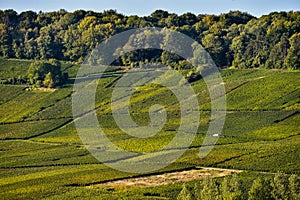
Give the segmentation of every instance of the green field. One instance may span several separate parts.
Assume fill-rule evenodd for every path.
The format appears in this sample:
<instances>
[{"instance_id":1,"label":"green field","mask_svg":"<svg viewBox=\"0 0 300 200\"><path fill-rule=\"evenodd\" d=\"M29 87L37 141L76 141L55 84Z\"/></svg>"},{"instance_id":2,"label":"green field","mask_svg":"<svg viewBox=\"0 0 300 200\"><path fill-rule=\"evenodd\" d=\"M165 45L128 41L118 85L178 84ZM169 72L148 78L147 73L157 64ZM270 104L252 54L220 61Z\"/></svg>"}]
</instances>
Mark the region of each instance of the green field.
<instances>
[{"instance_id":1,"label":"green field","mask_svg":"<svg viewBox=\"0 0 300 200\"><path fill-rule=\"evenodd\" d=\"M106 181L139 175L116 171L100 163L86 150L78 135L73 121L71 97L73 87L71 82L53 91L25 90L25 85L0 85L0 199L69 199L73 198L124 199L175 199L182 187L182 183L153 187L110 188L104 187L89 187ZM175 161L172 165L160 170L160 173L177 170L187 169L191 167L213 167L246 170L238 175L248 187L253 179L258 176L269 176L278 171L288 174L300 174L300 71L258 70L254 69L240 70L228 70L220 70L225 83L227 103L227 115L223 131L216 145L209 155L203 159L198 158L199 150L206 134L210 117L210 100L204 81L200 80L192 83L192 87L197 95L201 112L198 131L192 144L181 158ZM113 88L119 77L107 77L99 80L95 99L98 119L103 130L114 144L126 150L140 153L151 152L162 148L171 141L176 134L180 121L179 106L177 100L170 90L154 85L148 85L140 88L131 98L131 105L130 109L133 119L140 125L147 125L150 121L148 110L151 105L158 103L165 106L168 116L166 123L158 134L152 137L143 139L135 138L124 133L113 120L110 105L110 100ZM30 61L10 60L0 59L0 79L23 74L28 68ZM65 63L61 66L63 71L68 73L71 78L75 78L78 65ZM193 187L196 181L187 183L188 187ZM161 154L174 151L174 149L169 149Z\"/></svg>"}]
</instances>

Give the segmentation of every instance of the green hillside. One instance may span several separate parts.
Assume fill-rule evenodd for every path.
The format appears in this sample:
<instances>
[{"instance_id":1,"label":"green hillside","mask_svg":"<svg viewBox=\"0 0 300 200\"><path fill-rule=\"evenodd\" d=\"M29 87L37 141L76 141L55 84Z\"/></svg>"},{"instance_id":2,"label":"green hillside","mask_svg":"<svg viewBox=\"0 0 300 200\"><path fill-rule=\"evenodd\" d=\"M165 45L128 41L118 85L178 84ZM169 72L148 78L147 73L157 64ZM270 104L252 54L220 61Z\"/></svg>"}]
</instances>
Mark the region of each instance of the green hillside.
<instances>
[{"instance_id":1,"label":"green hillside","mask_svg":"<svg viewBox=\"0 0 300 200\"><path fill-rule=\"evenodd\" d=\"M163 186L125 190L121 188L105 188L85 187L103 182L137 175L116 171L98 162L85 148L76 132L73 120L71 98L73 88L72 81L55 90L25 90L26 85L16 85L4 84L0 85L0 197L7 199L56 199L85 198L130 198L134 196L138 199L142 199L147 196L154 199L173 198L177 195L182 185L177 183ZM224 128L220 138L211 153L203 159L198 159L199 149L205 136L210 118L210 101L204 80L199 80L191 84L199 101L201 115L198 131L194 141L182 157L159 172L187 169L193 167L215 167L248 170L240 175L247 182L261 172L266 172L267 176L278 171L288 174L300 174L300 75L300 71L264 70L251 69L239 70L220 70L225 84L228 111ZM131 110L133 119L140 125L148 124L149 120L148 110L151 105L158 103L165 105L168 115L167 122L160 132L153 137L144 139L134 138L124 133L117 126L112 117L110 106L111 93L118 78L114 76L100 79L98 84L97 93L95 98L98 118L104 131L113 143L126 150L142 153L149 152L162 148L174 137L180 123L179 108L177 101L173 94L166 88L149 85L140 88L131 98ZM4 79L14 76L22 76L27 70L31 61L0 59L0 79ZM64 63L62 67L63 72L68 73L71 80L75 77L79 65ZM171 149L166 151L175 151Z\"/></svg>"}]
</instances>

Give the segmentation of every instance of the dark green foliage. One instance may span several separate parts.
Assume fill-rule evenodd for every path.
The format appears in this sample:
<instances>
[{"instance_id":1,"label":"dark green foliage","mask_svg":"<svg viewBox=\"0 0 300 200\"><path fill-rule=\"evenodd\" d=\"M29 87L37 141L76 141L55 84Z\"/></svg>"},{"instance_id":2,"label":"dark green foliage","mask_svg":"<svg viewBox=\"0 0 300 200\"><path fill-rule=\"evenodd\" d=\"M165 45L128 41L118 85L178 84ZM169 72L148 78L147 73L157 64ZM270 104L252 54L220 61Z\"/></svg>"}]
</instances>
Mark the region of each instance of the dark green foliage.
<instances>
[{"instance_id":1,"label":"dark green foliage","mask_svg":"<svg viewBox=\"0 0 300 200\"><path fill-rule=\"evenodd\" d=\"M287 67L287 68L292 69L300 69L300 61L299 63L300 55L300 33L299 33L292 35L292 37L290 39L290 45L291 45L290 49L288 49L287 53L288 53L286 58L285 63Z\"/></svg>"},{"instance_id":2,"label":"dark green foliage","mask_svg":"<svg viewBox=\"0 0 300 200\"><path fill-rule=\"evenodd\" d=\"M217 199L215 200L221 199L221 197L219 189L219 184L215 179L207 178L209 179L205 179L203 182L202 190L200 192L200 199L204 200Z\"/></svg>"},{"instance_id":3,"label":"dark green foliage","mask_svg":"<svg viewBox=\"0 0 300 200\"><path fill-rule=\"evenodd\" d=\"M266 181L267 180L260 178L258 178L254 180L251 188L248 193L248 199L251 200L258 200L256 199L266 200L270 199L270 183Z\"/></svg>"},{"instance_id":4,"label":"dark green foliage","mask_svg":"<svg viewBox=\"0 0 300 200\"><path fill-rule=\"evenodd\" d=\"M251 20L244 26L242 28L239 35L233 39L230 48L234 56L232 64L234 67L243 68L256 68L265 66L267 68L275 68L279 69L283 68L296 69L297 64L293 61L290 62L294 63L289 65L286 59L288 55L288 51L292 51L292 44L291 40L294 34L298 33L299 29L299 25L298 21L299 12L292 13L292 12L287 13L283 12L278 13L274 12L255 20ZM294 56L295 53L291 53L295 59L300 59Z\"/></svg>"},{"instance_id":5,"label":"dark green foliage","mask_svg":"<svg viewBox=\"0 0 300 200\"><path fill-rule=\"evenodd\" d=\"M288 177L285 176L285 175L278 173L277 173L271 183L272 189L271 194L272 198L274 198L276 200L284 199L288 199L290 195L289 193L290 193L288 186L289 184Z\"/></svg>"},{"instance_id":6,"label":"dark green foliage","mask_svg":"<svg viewBox=\"0 0 300 200\"><path fill-rule=\"evenodd\" d=\"M50 59L47 61L34 61L30 60L10 59L0 58L0 84L13 85L21 85L27 87L29 83L28 75L30 66L32 67L30 73L37 73L36 75L38 76L37 69L41 70L40 71L40 75L41 79L46 76L51 71L51 80L57 79L55 83L61 85L67 83L69 78L75 78L78 70L81 64L76 64L69 62L58 61L55 59ZM106 71L111 72L119 69L119 67L111 67ZM56 74L56 76L53 75ZM40 82L43 83L43 81Z\"/></svg>"},{"instance_id":7,"label":"dark green foliage","mask_svg":"<svg viewBox=\"0 0 300 200\"><path fill-rule=\"evenodd\" d=\"M201 200L209 200L213 199L228 200L277 200L289 199L293 200L299 198L299 193L296 193L300 190L299 180L299 176L295 175L280 174L278 173L274 175L270 174L258 173L253 174L248 172L246 173L244 172L240 174L235 174L231 176L227 176L220 179L218 178L209 178L204 180L200 182L198 181L194 183L193 191L189 187L192 183L189 184L183 183L181 191L178 195L177 199L185 199L183 195L186 195L186 199L190 199L190 197L195 197L192 199Z\"/></svg>"},{"instance_id":8,"label":"dark green foliage","mask_svg":"<svg viewBox=\"0 0 300 200\"><path fill-rule=\"evenodd\" d=\"M37 61L32 63L29 68L27 74L29 81L30 85L34 85L37 87L44 87L53 88L57 86L61 85L66 82L67 77L64 76L61 71L61 67L59 62L55 60L52 59L47 62L45 61Z\"/></svg>"},{"instance_id":9,"label":"dark green foliage","mask_svg":"<svg viewBox=\"0 0 300 200\"><path fill-rule=\"evenodd\" d=\"M300 177L294 174L289 177L289 186L290 198L294 200L300 199Z\"/></svg>"},{"instance_id":10,"label":"dark green foliage","mask_svg":"<svg viewBox=\"0 0 300 200\"><path fill-rule=\"evenodd\" d=\"M225 200L236 200L241 199L243 190L242 191L242 187L243 189L241 181L236 174L229 178L227 177L226 176L223 180L220 187L220 193L222 194L222 198Z\"/></svg>"},{"instance_id":11,"label":"dark green foliage","mask_svg":"<svg viewBox=\"0 0 300 200\"><path fill-rule=\"evenodd\" d=\"M37 13L30 11L23 12L19 14L12 10L0 11L0 56L8 58L33 59L48 59L53 58L67 61L82 62L87 54L100 43L115 34L132 28L155 27L167 27L181 32L193 38L204 46L219 67L258 68L299 69L299 24L299 12L274 12L257 19L249 14L238 11L232 11L218 16L214 15L195 15L191 13L186 13L179 15L162 10L155 11L149 16L143 17L122 15L113 10L108 10L101 13L79 10L72 12L61 11L45 13ZM170 65L180 65L178 56L155 50L141 50L121 56L114 64L119 65L129 65L136 66L150 62L159 62Z\"/></svg>"}]
</instances>

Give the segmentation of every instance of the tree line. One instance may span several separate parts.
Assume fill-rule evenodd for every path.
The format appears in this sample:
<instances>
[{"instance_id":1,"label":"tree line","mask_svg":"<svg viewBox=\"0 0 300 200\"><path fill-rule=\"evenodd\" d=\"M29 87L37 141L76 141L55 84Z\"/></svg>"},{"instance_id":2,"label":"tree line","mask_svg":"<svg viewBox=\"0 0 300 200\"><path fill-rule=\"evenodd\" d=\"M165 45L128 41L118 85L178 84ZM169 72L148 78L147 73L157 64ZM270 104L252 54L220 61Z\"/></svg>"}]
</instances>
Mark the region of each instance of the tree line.
<instances>
[{"instance_id":1,"label":"tree line","mask_svg":"<svg viewBox=\"0 0 300 200\"><path fill-rule=\"evenodd\" d=\"M115 34L134 28L153 27L160 27L169 28L184 33L197 41L208 51L218 67L253 68L300 69L300 11L282 12L275 12L257 18L245 12L233 11L218 15L207 15L187 13L179 15L158 9L149 16L141 17L135 15L126 16L114 10L108 10L101 12L79 10L72 12L62 10L51 12L39 12L27 11L19 13L13 10L0 10L0 56L8 58L33 59L45 60L53 58L59 60L78 62L82 62L86 55L101 42ZM136 52L121 58L114 64L125 65L140 62L164 62L169 55L165 52L156 52L156 57L146 52ZM181 65L187 64L182 61Z\"/></svg>"},{"instance_id":2,"label":"tree line","mask_svg":"<svg viewBox=\"0 0 300 200\"><path fill-rule=\"evenodd\" d=\"M250 189L246 188L241 179L236 175L229 177L225 177L222 182L215 179L210 178L206 179L200 183L196 183L193 188L187 187L184 183L182 189L178 195L176 200L190 200L194 199L209 200L240 200L244 199L255 200L284 200L282 199L298 200L300 197L300 177L294 174L292 175L285 175L278 172L273 178L269 178L259 177L252 181L252 184L250 184Z\"/></svg>"}]
</instances>

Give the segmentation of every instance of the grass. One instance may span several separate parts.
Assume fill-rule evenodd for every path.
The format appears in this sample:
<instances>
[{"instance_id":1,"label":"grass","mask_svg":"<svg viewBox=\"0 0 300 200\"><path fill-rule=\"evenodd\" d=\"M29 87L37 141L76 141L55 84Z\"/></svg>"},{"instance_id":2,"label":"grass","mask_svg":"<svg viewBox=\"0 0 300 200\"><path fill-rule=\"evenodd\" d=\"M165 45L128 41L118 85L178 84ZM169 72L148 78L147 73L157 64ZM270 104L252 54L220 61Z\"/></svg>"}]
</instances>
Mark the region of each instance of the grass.
<instances>
[{"instance_id":1,"label":"grass","mask_svg":"<svg viewBox=\"0 0 300 200\"><path fill-rule=\"evenodd\" d=\"M68 199L72 198L115 199L175 199L183 184L176 184L147 188L113 188L101 187L97 188L85 187L103 181L132 176L135 175L116 171L101 164L85 149L72 121L72 84L70 83L54 91L25 91L22 85L0 85L0 186L0 196L6 199ZM201 111L198 131L192 144L182 157L160 172L184 169L194 166L207 166L250 170L239 175L248 188L253 177L266 175L260 172L272 173L279 171L300 174L299 149L300 140L299 113L300 92L299 71L279 71L250 69L248 70L220 70L225 84L228 109L224 128L216 145L207 157L202 159L198 158L199 150L206 135L210 118L210 97L205 83L202 79L191 84L198 99ZM124 150L145 154L162 148L174 138L180 124L180 107L176 98L172 92L166 88L153 84L149 84L138 88L130 99L130 113L134 121L139 125L147 126L150 121L148 110L154 104L164 104L168 115L166 123L158 134L149 138L135 138L125 133L118 127L113 118L110 105L112 92L119 78L115 76L99 79L95 100L95 106L99 123L108 138L116 145ZM11 60L0 59L0 78L21 75L25 72L31 61ZM70 63L62 63L62 70L72 78L76 76L79 65ZM152 155L159 157L177 150L169 149ZM137 156L133 160L148 161L142 156ZM187 187L191 187L196 182L189 182ZM117 105L122 107L127 105Z\"/></svg>"}]
</instances>

